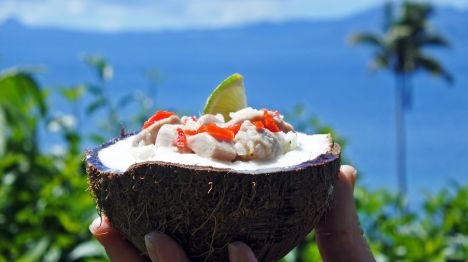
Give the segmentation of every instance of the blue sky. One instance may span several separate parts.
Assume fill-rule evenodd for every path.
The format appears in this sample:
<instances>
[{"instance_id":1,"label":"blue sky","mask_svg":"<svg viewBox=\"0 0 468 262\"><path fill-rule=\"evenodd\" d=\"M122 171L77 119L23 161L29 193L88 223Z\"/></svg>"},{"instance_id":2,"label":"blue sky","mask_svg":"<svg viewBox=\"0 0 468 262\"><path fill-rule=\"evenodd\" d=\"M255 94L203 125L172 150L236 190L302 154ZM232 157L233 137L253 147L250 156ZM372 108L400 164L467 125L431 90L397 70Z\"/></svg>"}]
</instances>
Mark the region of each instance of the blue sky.
<instances>
[{"instance_id":1,"label":"blue sky","mask_svg":"<svg viewBox=\"0 0 468 262\"><path fill-rule=\"evenodd\" d=\"M126 1L120 0L0 0L0 22L9 18L16 18L26 24L33 26L54 26L95 31L144 30L155 30L201 28L215 28L232 26L265 21L274 21L278 22L296 19L334 19L356 13L382 4L385 0L157 0L132 0ZM429 2L463 9L468 8L468 0L433 0Z\"/></svg>"}]
</instances>

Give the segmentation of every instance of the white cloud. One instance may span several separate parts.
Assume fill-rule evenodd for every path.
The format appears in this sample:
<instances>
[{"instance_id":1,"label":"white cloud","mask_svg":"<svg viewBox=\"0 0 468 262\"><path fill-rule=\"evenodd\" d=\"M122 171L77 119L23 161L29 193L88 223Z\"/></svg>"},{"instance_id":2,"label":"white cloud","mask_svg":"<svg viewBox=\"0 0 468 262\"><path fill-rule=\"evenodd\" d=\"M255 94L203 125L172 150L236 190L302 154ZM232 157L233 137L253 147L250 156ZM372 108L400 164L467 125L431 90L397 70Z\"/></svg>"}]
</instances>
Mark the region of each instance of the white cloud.
<instances>
[{"instance_id":1,"label":"white cloud","mask_svg":"<svg viewBox=\"0 0 468 262\"><path fill-rule=\"evenodd\" d=\"M69 0L67 1L68 5L67 7L69 12L73 14L81 14L85 11L86 7L86 1L84 0Z\"/></svg>"},{"instance_id":2,"label":"white cloud","mask_svg":"<svg viewBox=\"0 0 468 262\"><path fill-rule=\"evenodd\" d=\"M141 0L136 1L70 0L49 0L35 1L1 0L0 5L0 21L14 16L27 24L37 26L56 26L89 30L113 31L118 30L144 30L202 28L210 28L223 27L263 21L282 21L292 19L310 19L333 18L351 14L383 3L383 0L362 0L356 1L324 0L161 0L157 1ZM468 0L433 0L433 2L460 7L468 7Z\"/></svg>"}]
</instances>

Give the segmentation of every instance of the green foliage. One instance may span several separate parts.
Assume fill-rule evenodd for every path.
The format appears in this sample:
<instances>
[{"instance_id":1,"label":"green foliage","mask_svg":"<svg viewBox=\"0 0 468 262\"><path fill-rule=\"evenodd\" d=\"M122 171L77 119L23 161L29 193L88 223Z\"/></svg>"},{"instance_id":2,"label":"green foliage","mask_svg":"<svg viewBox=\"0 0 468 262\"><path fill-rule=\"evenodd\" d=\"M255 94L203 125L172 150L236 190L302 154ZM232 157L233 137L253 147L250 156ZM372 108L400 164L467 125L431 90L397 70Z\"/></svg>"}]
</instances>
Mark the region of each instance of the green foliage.
<instances>
[{"instance_id":1,"label":"green foliage","mask_svg":"<svg viewBox=\"0 0 468 262\"><path fill-rule=\"evenodd\" d=\"M72 129L63 127L58 135L62 137L64 142L61 147L49 152L42 152L39 147L37 134L40 126L46 123L49 109L46 100L45 93L30 74L16 70L2 73L0 77L0 112L2 112L2 123L0 136L3 143L3 155L0 160L0 248L1 260L10 261L60 261L69 260L69 256L78 244L91 240L86 226L95 214L94 204L85 191L87 186L82 159L81 137ZM102 252L93 254L102 256Z\"/></svg>"},{"instance_id":2,"label":"green foliage","mask_svg":"<svg viewBox=\"0 0 468 262\"><path fill-rule=\"evenodd\" d=\"M389 261L463 261L468 255L468 213L468 186L461 186L455 184L435 194L426 193L426 198L422 206L415 211L400 212L395 208L399 202L398 195L381 190L374 193L362 188L357 188L356 193L357 206L360 212L360 217L363 228L366 233L373 250L382 260Z\"/></svg>"},{"instance_id":3,"label":"green foliage","mask_svg":"<svg viewBox=\"0 0 468 262\"><path fill-rule=\"evenodd\" d=\"M97 214L94 201L86 191L87 183L83 160L84 142L101 143L108 137L118 136L121 125L126 125L120 114L121 110L132 103L138 105L138 119L142 119L142 115L149 111L149 105L153 104L143 95L137 92L122 96L116 103L110 98L107 83L112 77L112 66L99 56L84 56L83 61L97 73L97 81L93 83L80 83L73 86L62 86L48 90L41 89L29 70L11 69L0 74L0 252L0 261L62 261L101 260L105 257L103 249L91 236L88 230L88 225ZM47 93L58 92L71 106L73 115L56 112L47 102ZM62 139L60 144L41 148L38 139L38 132L47 126L49 134ZM99 132L92 131L82 134L79 123L76 123L83 111L88 121L98 121ZM82 105L84 96L89 98L90 103Z\"/></svg>"},{"instance_id":4,"label":"green foliage","mask_svg":"<svg viewBox=\"0 0 468 262\"><path fill-rule=\"evenodd\" d=\"M92 55L86 54L82 56L82 60L92 68L96 73L100 81L105 82L109 81L112 79L113 75L113 67L106 60L106 59L99 55Z\"/></svg>"},{"instance_id":5,"label":"green foliage","mask_svg":"<svg viewBox=\"0 0 468 262\"><path fill-rule=\"evenodd\" d=\"M126 93L114 100L110 98L112 91L107 83L112 80L113 74L113 67L103 57L96 55L84 55L83 60L98 77L96 83L79 84L75 87L60 89L63 95L70 101L77 103L78 98L87 95L92 100L85 106L84 111L88 119L93 119L97 120L93 125L99 127L100 132L88 134L88 138L95 142L101 143L105 141L104 133L110 137L118 136L123 128L134 130L138 129L147 116L151 114L151 110L154 110L152 97L146 94L137 90ZM156 69L148 71L146 77L150 83L148 93L154 94L158 85L163 82L163 76ZM130 105L136 107L131 116L126 121L121 115ZM77 115L81 109L78 109Z\"/></svg>"},{"instance_id":6,"label":"green foliage","mask_svg":"<svg viewBox=\"0 0 468 262\"><path fill-rule=\"evenodd\" d=\"M416 211L409 211L399 214L399 196L382 189L372 192L359 184L355 190L355 198L362 227L377 261L465 261L468 256L468 218L465 214L468 214L468 186L453 185L435 194L427 194L422 207L417 207ZM283 259L283 261L321 261L313 233L311 233L304 242Z\"/></svg>"}]
</instances>

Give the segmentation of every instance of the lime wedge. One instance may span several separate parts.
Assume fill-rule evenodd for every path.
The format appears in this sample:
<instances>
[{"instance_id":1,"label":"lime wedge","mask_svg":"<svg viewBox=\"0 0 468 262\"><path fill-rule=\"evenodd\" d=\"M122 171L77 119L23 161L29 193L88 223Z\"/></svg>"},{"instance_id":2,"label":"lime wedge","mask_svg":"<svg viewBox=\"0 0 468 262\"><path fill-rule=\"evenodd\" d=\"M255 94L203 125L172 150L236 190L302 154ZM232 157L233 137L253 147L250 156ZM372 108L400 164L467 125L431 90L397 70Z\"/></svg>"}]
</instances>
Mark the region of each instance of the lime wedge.
<instances>
[{"instance_id":1,"label":"lime wedge","mask_svg":"<svg viewBox=\"0 0 468 262\"><path fill-rule=\"evenodd\" d=\"M227 78L219 85L215 89L208 98L204 108L203 114L223 114L225 121L230 120L229 112L235 112L246 107L247 106L246 99L245 91L243 83L243 76L237 73L235 73Z\"/></svg>"}]
</instances>

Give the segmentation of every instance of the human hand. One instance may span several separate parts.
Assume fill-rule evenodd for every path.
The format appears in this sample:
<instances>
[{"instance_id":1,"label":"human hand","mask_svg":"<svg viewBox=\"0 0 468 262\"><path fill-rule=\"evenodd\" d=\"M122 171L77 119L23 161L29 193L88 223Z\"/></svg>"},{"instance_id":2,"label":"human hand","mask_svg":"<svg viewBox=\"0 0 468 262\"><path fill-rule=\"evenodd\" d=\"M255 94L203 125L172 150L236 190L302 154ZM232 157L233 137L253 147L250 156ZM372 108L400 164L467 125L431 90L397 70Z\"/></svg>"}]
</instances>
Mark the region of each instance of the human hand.
<instances>
[{"instance_id":1,"label":"human hand","mask_svg":"<svg viewBox=\"0 0 468 262\"><path fill-rule=\"evenodd\" d=\"M109 258L113 262L142 261L165 262L184 262L189 260L182 247L167 235L157 232L151 232L144 237L149 258L141 255L141 253L116 230L111 227L107 218L103 216L103 218L96 218L90 226L90 231L95 237L104 247ZM244 242L234 242L228 245L229 257L231 262L253 262L257 261L253 252Z\"/></svg>"},{"instance_id":2,"label":"human hand","mask_svg":"<svg viewBox=\"0 0 468 262\"><path fill-rule=\"evenodd\" d=\"M356 172L355 167L344 165L341 167L338 179L335 185L335 191L334 202L329 212L323 217L316 228L316 238L319 250L323 261L375 261L375 260L361 229L357 214L353 196L353 192L356 179Z\"/></svg>"},{"instance_id":3,"label":"human hand","mask_svg":"<svg viewBox=\"0 0 468 262\"><path fill-rule=\"evenodd\" d=\"M359 222L355 207L353 195L354 184L356 179L356 170L350 166L342 166L335 187L335 192L334 205L324 218L323 217L317 226L316 231L316 237L320 253L324 261L374 261L373 256L359 226ZM106 217L102 219L98 218L94 220L90 227L90 231L104 247L111 261L115 262L124 261L153 261L161 262L170 261L190 261L184 251L175 241L165 234L153 232L145 236L145 240L148 251L149 258L141 255L139 251L135 248L117 231L111 227ZM257 261L253 252L245 243L239 242L235 242L230 244L228 249L231 262L244 261L244 262Z\"/></svg>"}]
</instances>

